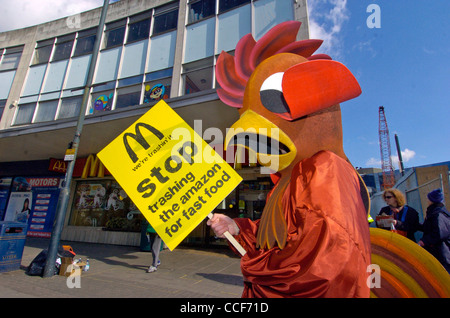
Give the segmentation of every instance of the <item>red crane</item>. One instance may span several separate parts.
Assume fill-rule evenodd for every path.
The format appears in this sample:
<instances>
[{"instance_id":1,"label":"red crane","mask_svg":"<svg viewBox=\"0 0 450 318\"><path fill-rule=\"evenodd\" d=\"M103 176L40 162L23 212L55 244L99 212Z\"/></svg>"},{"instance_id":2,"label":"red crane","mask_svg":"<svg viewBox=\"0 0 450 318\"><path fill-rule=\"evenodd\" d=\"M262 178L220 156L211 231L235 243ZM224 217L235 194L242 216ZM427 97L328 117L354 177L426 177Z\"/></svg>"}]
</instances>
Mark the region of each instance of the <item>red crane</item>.
<instances>
[{"instance_id":1,"label":"red crane","mask_svg":"<svg viewBox=\"0 0 450 318\"><path fill-rule=\"evenodd\" d=\"M384 107L380 105L379 110L379 133L380 147L381 159L383 178L383 182L382 186L386 189L391 188L395 185L394 171L391 156L391 151L389 133L386 117L384 111Z\"/></svg>"}]
</instances>

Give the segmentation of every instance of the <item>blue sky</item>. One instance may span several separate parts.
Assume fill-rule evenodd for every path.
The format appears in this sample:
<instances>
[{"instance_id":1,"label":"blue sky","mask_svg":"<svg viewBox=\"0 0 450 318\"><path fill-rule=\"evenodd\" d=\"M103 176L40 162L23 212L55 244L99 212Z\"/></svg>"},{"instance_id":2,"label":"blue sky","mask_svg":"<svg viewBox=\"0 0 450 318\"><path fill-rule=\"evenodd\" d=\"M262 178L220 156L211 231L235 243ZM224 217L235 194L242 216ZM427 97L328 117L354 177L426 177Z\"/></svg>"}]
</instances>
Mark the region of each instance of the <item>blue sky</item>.
<instances>
[{"instance_id":1,"label":"blue sky","mask_svg":"<svg viewBox=\"0 0 450 318\"><path fill-rule=\"evenodd\" d=\"M347 0L308 0L310 11L311 37L320 36L330 45L325 44L323 50L348 67L359 81L363 92L361 96L355 99L341 104L344 135L344 150L354 166L361 167L379 167L381 158L378 139L378 114L379 106L384 106L391 138L391 155L397 156L394 134L398 135L403 156L405 168L446 161L450 161L450 62L450 0ZM366 12L369 4L377 4L380 10L381 28L368 28L367 19L374 11Z\"/></svg>"},{"instance_id":2,"label":"blue sky","mask_svg":"<svg viewBox=\"0 0 450 318\"><path fill-rule=\"evenodd\" d=\"M324 43L320 51L331 55L334 59L343 63L354 73L362 88L362 96L341 104L344 135L344 150L355 167L380 167L380 154L378 138L378 106L384 106L390 132L392 156L397 156L394 138L396 133L399 137L405 168L446 161L450 161L450 127L449 123L450 89L450 0L308 0L311 38L323 39ZM0 0L0 32L30 26L95 8L103 5L103 0L56 1L52 0ZM373 12L367 12L368 6L375 3L380 9L380 28L368 28L367 19ZM17 17L17 9L20 9L20 18Z\"/></svg>"}]
</instances>

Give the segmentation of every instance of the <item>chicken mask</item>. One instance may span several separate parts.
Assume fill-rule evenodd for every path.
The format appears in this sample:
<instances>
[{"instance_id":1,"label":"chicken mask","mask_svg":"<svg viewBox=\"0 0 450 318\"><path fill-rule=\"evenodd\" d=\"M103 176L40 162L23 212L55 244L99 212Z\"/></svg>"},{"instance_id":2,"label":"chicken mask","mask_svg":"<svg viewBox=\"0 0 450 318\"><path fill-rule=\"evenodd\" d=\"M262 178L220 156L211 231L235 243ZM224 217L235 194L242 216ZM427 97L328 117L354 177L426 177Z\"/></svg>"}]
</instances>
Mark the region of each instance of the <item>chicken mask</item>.
<instances>
[{"instance_id":1,"label":"chicken mask","mask_svg":"<svg viewBox=\"0 0 450 318\"><path fill-rule=\"evenodd\" d=\"M346 160L342 145L342 130L339 103L361 95L361 89L351 72L342 64L332 60L328 55L322 54L312 55L322 45L322 40L311 40L295 41L301 23L297 21L288 21L275 26L256 43L250 34L243 37L237 44L234 57L223 51L218 58L216 69L217 80L221 87L217 91L220 98L227 105L238 108L241 117L230 129L225 141L225 148L233 143L256 153L259 163L268 166L277 173L280 182L269 199L264 210L258 235L258 246L271 248L276 241L282 249L286 242L286 226L279 202L293 166L300 161L310 157L322 150L329 150ZM254 147L239 141L241 135L250 135L251 131L258 135L258 140L266 140L273 148L260 144Z\"/></svg>"}]
</instances>

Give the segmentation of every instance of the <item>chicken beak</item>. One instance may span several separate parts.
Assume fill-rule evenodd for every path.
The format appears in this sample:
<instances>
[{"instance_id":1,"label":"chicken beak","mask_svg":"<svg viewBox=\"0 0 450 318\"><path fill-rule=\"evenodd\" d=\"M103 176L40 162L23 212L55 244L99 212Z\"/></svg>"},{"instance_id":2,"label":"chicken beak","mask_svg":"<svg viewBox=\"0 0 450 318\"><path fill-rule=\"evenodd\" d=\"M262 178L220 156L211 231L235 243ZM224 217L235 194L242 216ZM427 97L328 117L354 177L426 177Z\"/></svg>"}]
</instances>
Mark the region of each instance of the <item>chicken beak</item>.
<instances>
[{"instance_id":1,"label":"chicken beak","mask_svg":"<svg viewBox=\"0 0 450 318\"><path fill-rule=\"evenodd\" d=\"M228 130L225 140L225 149L233 145L247 149L257 155L257 159L260 164L274 172L281 171L290 165L296 156L297 150L293 142L280 128L270 121L262 116L251 110L247 110L241 115L240 119L233 124Z\"/></svg>"}]
</instances>

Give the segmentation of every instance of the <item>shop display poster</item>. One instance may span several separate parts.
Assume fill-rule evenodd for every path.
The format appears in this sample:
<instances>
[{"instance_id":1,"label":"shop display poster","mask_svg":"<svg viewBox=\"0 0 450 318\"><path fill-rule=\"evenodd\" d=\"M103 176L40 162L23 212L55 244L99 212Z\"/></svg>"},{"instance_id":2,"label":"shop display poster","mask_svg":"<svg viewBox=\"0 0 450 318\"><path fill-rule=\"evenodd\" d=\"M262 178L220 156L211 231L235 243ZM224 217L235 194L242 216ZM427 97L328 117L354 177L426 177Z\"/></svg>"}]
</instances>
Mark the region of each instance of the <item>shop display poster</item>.
<instances>
[{"instance_id":1,"label":"shop display poster","mask_svg":"<svg viewBox=\"0 0 450 318\"><path fill-rule=\"evenodd\" d=\"M10 221L28 223L27 232L27 236L50 238L52 230L57 207L62 179L59 177L15 177L10 188L9 198L7 207L3 221ZM0 191L0 205L2 195Z\"/></svg>"},{"instance_id":2,"label":"shop display poster","mask_svg":"<svg viewBox=\"0 0 450 318\"><path fill-rule=\"evenodd\" d=\"M4 221L11 221L16 222L27 223L30 213L31 215L32 199L32 192L12 192L9 199L9 203L5 214Z\"/></svg>"},{"instance_id":3,"label":"shop display poster","mask_svg":"<svg viewBox=\"0 0 450 318\"><path fill-rule=\"evenodd\" d=\"M171 251L188 236L230 193L243 180L232 167L219 155L164 101L160 101L103 149L97 155L165 243Z\"/></svg>"}]
</instances>

